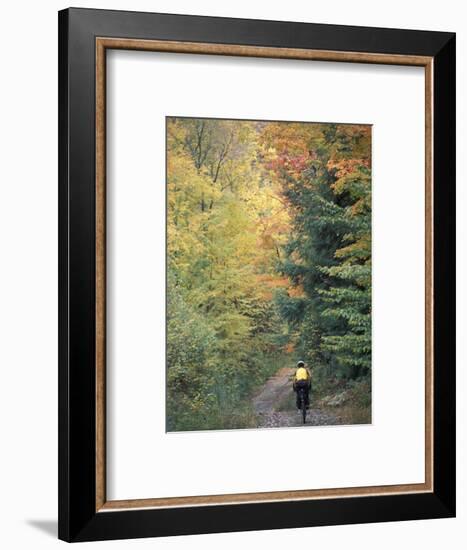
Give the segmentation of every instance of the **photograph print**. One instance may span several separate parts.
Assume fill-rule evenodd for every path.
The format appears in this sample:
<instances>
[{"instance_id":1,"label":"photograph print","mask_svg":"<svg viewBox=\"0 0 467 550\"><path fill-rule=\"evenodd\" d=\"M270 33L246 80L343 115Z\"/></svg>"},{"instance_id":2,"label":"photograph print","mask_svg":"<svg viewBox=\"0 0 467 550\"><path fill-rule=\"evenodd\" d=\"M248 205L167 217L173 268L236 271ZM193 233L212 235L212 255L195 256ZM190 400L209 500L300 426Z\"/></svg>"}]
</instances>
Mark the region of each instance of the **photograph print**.
<instances>
[{"instance_id":1,"label":"photograph print","mask_svg":"<svg viewBox=\"0 0 467 550\"><path fill-rule=\"evenodd\" d=\"M371 231L371 155L372 125L313 122L190 118L166 117L167 215L166 428L167 432L367 424L371 423L371 284L372 280Z\"/></svg>"}]
</instances>

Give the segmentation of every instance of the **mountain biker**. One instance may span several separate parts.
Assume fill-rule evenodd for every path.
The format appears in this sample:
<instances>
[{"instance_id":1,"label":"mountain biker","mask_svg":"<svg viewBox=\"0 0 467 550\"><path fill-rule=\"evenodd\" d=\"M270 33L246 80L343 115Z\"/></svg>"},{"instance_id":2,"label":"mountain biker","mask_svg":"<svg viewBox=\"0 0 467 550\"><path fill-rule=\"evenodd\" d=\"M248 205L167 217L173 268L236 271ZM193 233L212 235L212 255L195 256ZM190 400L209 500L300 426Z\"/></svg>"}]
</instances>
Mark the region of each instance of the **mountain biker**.
<instances>
[{"instance_id":1,"label":"mountain biker","mask_svg":"<svg viewBox=\"0 0 467 550\"><path fill-rule=\"evenodd\" d=\"M298 361L296 370L293 381L293 389L296 394L296 407L300 410L301 406L299 389L303 387L306 389L305 396L306 404L305 402L306 408L309 408L309 396L311 388L311 374L309 369L308 369L303 361Z\"/></svg>"}]
</instances>

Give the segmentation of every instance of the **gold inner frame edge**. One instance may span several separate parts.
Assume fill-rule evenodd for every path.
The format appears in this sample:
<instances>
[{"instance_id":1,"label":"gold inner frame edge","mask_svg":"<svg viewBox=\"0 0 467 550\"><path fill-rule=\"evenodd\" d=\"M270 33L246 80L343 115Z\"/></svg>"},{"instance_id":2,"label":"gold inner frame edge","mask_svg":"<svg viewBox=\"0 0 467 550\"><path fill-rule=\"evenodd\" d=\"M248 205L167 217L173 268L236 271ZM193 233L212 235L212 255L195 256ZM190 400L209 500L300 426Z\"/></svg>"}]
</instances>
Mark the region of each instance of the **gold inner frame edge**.
<instances>
[{"instance_id":1,"label":"gold inner frame edge","mask_svg":"<svg viewBox=\"0 0 467 550\"><path fill-rule=\"evenodd\" d=\"M433 58L426 56L401 55L236 45L155 40L148 40L96 37L96 177L95 183L96 215L96 356L96 511L101 512L126 509L180 507L319 499L433 492L433 383L434 379L433 318L433 160ZM376 486L228 494L153 498L107 501L106 496L106 328L105 320L106 302L106 49L119 49L162 52L286 59L419 66L425 68L425 479L425 483Z\"/></svg>"}]
</instances>

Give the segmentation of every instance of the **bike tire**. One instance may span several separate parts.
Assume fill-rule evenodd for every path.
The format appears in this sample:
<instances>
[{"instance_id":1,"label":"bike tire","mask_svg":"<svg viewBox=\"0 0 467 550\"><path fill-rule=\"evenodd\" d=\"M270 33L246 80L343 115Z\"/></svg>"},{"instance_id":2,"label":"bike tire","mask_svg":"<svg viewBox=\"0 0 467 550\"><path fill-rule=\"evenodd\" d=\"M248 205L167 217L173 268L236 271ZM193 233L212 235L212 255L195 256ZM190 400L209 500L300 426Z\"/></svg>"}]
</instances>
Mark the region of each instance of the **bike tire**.
<instances>
[{"instance_id":1,"label":"bike tire","mask_svg":"<svg viewBox=\"0 0 467 550\"><path fill-rule=\"evenodd\" d=\"M306 400L304 390L301 390L301 408L303 423L304 425L306 422L306 411L307 413L306 404Z\"/></svg>"}]
</instances>

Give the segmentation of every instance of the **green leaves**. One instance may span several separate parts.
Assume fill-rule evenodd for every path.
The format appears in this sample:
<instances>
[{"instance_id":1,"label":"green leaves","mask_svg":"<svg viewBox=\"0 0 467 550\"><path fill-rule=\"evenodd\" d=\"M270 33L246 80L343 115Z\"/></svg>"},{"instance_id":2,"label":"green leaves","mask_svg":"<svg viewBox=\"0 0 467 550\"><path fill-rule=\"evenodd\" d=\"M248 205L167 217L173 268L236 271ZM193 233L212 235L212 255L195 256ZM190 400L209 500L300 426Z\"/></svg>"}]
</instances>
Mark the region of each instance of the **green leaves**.
<instances>
[{"instance_id":1,"label":"green leaves","mask_svg":"<svg viewBox=\"0 0 467 550\"><path fill-rule=\"evenodd\" d=\"M290 151L283 139L283 128L277 128L277 142L271 128L267 135L268 143L277 146L279 161L273 164L278 178L282 183L283 193L290 203L293 233L284 249L286 255L279 269L289 277L292 283L303 288L305 295L298 299L283 291L276 299L281 314L295 331L295 337L303 355L312 362L332 367L335 373L351 378L368 374L371 366L371 174L370 161L371 147L369 126L313 125L308 138L304 124L294 140L290 127L287 136L289 141L295 144L294 151ZM328 367L320 372L330 373ZM297 172L298 162L302 169ZM309 161L304 162L307 153Z\"/></svg>"},{"instance_id":2,"label":"green leaves","mask_svg":"<svg viewBox=\"0 0 467 550\"><path fill-rule=\"evenodd\" d=\"M369 126L328 124L284 123L203 119L169 118L167 122L167 243L168 284L167 357L167 406L168 430L185 430L251 426L254 420L248 401L258 385L277 368L294 362L296 354L309 360L321 377L337 376L352 379L365 377L371 371L371 135Z\"/></svg>"},{"instance_id":3,"label":"green leaves","mask_svg":"<svg viewBox=\"0 0 467 550\"><path fill-rule=\"evenodd\" d=\"M168 425L175 430L223 428L235 417L239 427L251 423L251 414L238 415L251 393L270 371L270 358L283 352L285 323L279 317L272 301L273 293L285 280L275 269L280 249L289 231L288 214L276 182L272 181L261 161L262 147L259 141L259 128L257 122L170 118L167 124L167 183L168 229L167 234L169 315L167 329L168 396L167 401Z\"/></svg>"}]
</instances>

